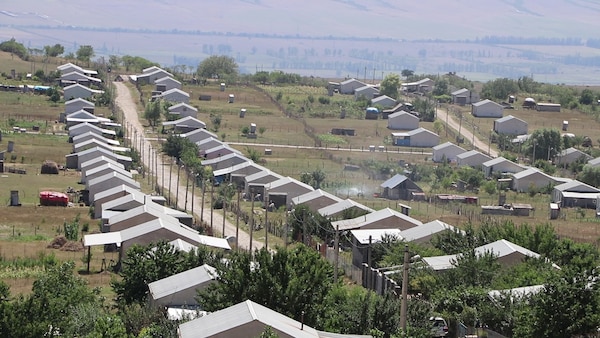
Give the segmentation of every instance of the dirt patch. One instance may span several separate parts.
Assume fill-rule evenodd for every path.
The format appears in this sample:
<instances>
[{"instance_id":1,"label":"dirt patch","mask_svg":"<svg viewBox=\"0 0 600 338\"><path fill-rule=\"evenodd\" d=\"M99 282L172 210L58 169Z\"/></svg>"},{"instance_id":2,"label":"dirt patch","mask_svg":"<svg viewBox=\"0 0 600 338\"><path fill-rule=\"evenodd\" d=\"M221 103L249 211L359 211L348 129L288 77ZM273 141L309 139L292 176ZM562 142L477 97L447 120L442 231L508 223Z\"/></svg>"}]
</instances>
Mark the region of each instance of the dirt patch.
<instances>
[{"instance_id":1,"label":"dirt patch","mask_svg":"<svg viewBox=\"0 0 600 338\"><path fill-rule=\"evenodd\" d=\"M61 251L78 252L80 252L84 250L83 244L81 242L75 241L68 241L64 246L60 248Z\"/></svg>"},{"instance_id":2,"label":"dirt patch","mask_svg":"<svg viewBox=\"0 0 600 338\"><path fill-rule=\"evenodd\" d=\"M49 248L56 249L60 249L68 242L67 240L64 236L60 236L55 238L54 238L47 247Z\"/></svg>"},{"instance_id":3,"label":"dirt patch","mask_svg":"<svg viewBox=\"0 0 600 338\"><path fill-rule=\"evenodd\" d=\"M47 247L47 248L58 249L62 251L75 252L79 252L84 250L83 244L81 242L77 241L68 241L64 236L61 236L54 238Z\"/></svg>"}]
</instances>

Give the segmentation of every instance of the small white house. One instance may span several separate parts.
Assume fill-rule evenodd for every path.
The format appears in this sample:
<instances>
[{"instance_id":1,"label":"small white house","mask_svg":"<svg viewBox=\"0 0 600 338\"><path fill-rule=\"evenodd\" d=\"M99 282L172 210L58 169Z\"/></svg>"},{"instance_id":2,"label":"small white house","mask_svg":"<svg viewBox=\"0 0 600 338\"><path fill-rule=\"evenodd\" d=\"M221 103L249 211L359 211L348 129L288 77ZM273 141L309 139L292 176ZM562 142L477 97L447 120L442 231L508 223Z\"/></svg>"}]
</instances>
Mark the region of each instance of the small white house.
<instances>
[{"instance_id":1,"label":"small white house","mask_svg":"<svg viewBox=\"0 0 600 338\"><path fill-rule=\"evenodd\" d=\"M371 85L367 85L356 89L354 94L356 100L363 98L370 100L374 98L375 96L379 94L379 89Z\"/></svg>"},{"instance_id":2,"label":"small white house","mask_svg":"<svg viewBox=\"0 0 600 338\"><path fill-rule=\"evenodd\" d=\"M476 117L492 117L499 118L503 116L503 106L499 104L488 99L481 101L472 104L472 115Z\"/></svg>"},{"instance_id":3,"label":"small white house","mask_svg":"<svg viewBox=\"0 0 600 338\"><path fill-rule=\"evenodd\" d=\"M179 103L169 107L168 110L169 114L178 116L181 118L186 117L190 117L197 118L198 110L198 109L186 103L182 102L180 103Z\"/></svg>"},{"instance_id":4,"label":"small white house","mask_svg":"<svg viewBox=\"0 0 600 338\"><path fill-rule=\"evenodd\" d=\"M570 164L582 158L585 162L593 158L584 152L573 147L571 147L560 152L556 157L557 164L560 166L565 166Z\"/></svg>"},{"instance_id":5,"label":"small white house","mask_svg":"<svg viewBox=\"0 0 600 338\"><path fill-rule=\"evenodd\" d=\"M397 130L413 130L419 128L419 118L412 114L405 111L399 111L388 116L388 129Z\"/></svg>"},{"instance_id":6,"label":"small white house","mask_svg":"<svg viewBox=\"0 0 600 338\"><path fill-rule=\"evenodd\" d=\"M550 185L554 185L557 181L552 177L540 171L536 168L529 168L529 169L513 174L512 188L514 191L521 192L528 192L531 188L538 189L544 188Z\"/></svg>"},{"instance_id":7,"label":"small white house","mask_svg":"<svg viewBox=\"0 0 600 338\"><path fill-rule=\"evenodd\" d=\"M74 98L76 99L69 100L65 102L65 115L81 110L85 110L92 113L94 112L95 104L89 101L82 98Z\"/></svg>"},{"instance_id":8,"label":"small white house","mask_svg":"<svg viewBox=\"0 0 600 338\"><path fill-rule=\"evenodd\" d=\"M512 115L508 115L498 119L494 121L493 129L496 133L506 135L523 135L527 134L528 130L528 123L525 121Z\"/></svg>"},{"instance_id":9,"label":"small white house","mask_svg":"<svg viewBox=\"0 0 600 338\"><path fill-rule=\"evenodd\" d=\"M183 88L181 82L169 76L168 76L155 80L155 90L157 91L164 92L175 88L179 89Z\"/></svg>"},{"instance_id":10,"label":"small white house","mask_svg":"<svg viewBox=\"0 0 600 338\"><path fill-rule=\"evenodd\" d=\"M419 128L406 132L392 133L393 144L397 146L422 147L433 147L439 144L439 136L433 132L428 130L424 128Z\"/></svg>"},{"instance_id":11,"label":"small white house","mask_svg":"<svg viewBox=\"0 0 600 338\"><path fill-rule=\"evenodd\" d=\"M443 158L447 160L445 161L456 162L457 156L458 155L463 153L467 151L463 148L450 142L448 142L441 144L437 145L432 148L433 152L432 160L437 163L442 162Z\"/></svg>"},{"instance_id":12,"label":"small white house","mask_svg":"<svg viewBox=\"0 0 600 338\"><path fill-rule=\"evenodd\" d=\"M526 168L505 158L503 157L498 157L485 162L481 166L484 173L485 177L490 177L494 173L499 173L503 174L520 172L525 170Z\"/></svg>"},{"instance_id":13,"label":"small white house","mask_svg":"<svg viewBox=\"0 0 600 338\"><path fill-rule=\"evenodd\" d=\"M70 100L80 98L86 99L94 96L95 95L103 94L105 92L100 90L95 90L87 87L80 84L74 84L64 88L64 100Z\"/></svg>"},{"instance_id":14,"label":"small white house","mask_svg":"<svg viewBox=\"0 0 600 338\"><path fill-rule=\"evenodd\" d=\"M463 106L475 102L479 101L479 94L475 92L469 90L465 88L462 88L451 93L452 101L453 104L455 104Z\"/></svg>"},{"instance_id":15,"label":"small white house","mask_svg":"<svg viewBox=\"0 0 600 338\"><path fill-rule=\"evenodd\" d=\"M154 84L156 81L165 77L173 77L173 74L170 73L162 69L157 67L154 68L150 67L152 68L148 68L147 67L148 71L140 75L135 76L136 80L139 84Z\"/></svg>"},{"instance_id":16,"label":"small white house","mask_svg":"<svg viewBox=\"0 0 600 338\"><path fill-rule=\"evenodd\" d=\"M371 100L371 105L374 106L379 106L384 108L388 108L393 107L396 105L396 100L386 95L383 95L376 97Z\"/></svg>"},{"instance_id":17,"label":"small white house","mask_svg":"<svg viewBox=\"0 0 600 338\"><path fill-rule=\"evenodd\" d=\"M465 166L478 167L487 161L491 160L491 157L480 152L475 150L470 150L472 151L467 151L463 153L456 156L457 160L457 164L460 168L460 166Z\"/></svg>"},{"instance_id":18,"label":"small white house","mask_svg":"<svg viewBox=\"0 0 600 338\"><path fill-rule=\"evenodd\" d=\"M186 92L176 88L174 88L164 92L159 95L152 97L156 99L161 99L169 102L178 103L184 103L188 104L190 99L190 95Z\"/></svg>"},{"instance_id":19,"label":"small white house","mask_svg":"<svg viewBox=\"0 0 600 338\"><path fill-rule=\"evenodd\" d=\"M354 79L349 79L340 83L340 94L352 95L354 94L356 89L366 86L367 84L358 80Z\"/></svg>"}]
</instances>

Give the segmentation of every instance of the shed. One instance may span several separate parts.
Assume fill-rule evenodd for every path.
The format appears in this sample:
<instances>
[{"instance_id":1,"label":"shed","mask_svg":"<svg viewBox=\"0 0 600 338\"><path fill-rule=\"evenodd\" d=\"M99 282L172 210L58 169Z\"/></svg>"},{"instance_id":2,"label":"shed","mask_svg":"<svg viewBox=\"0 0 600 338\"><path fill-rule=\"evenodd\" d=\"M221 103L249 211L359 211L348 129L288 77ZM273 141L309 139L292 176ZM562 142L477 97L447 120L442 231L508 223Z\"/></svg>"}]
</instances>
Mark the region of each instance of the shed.
<instances>
[{"instance_id":1,"label":"shed","mask_svg":"<svg viewBox=\"0 0 600 338\"><path fill-rule=\"evenodd\" d=\"M481 101L472 104L472 115L476 117L492 117L499 118L503 116L503 111L504 107L501 105L488 99Z\"/></svg>"},{"instance_id":2,"label":"shed","mask_svg":"<svg viewBox=\"0 0 600 338\"><path fill-rule=\"evenodd\" d=\"M529 168L529 169L513 174L512 189L519 192L528 192L532 187L538 189L550 186L555 184L556 180L552 177L542 172L536 168Z\"/></svg>"},{"instance_id":3,"label":"shed","mask_svg":"<svg viewBox=\"0 0 600 338\"><path fill-rule=\"evenodd\" d=\"M432 147L433 153L432 160L438 163L443 161L443 159L450 162L456 162L457 156L467 151L463 148L450 142L446 142Z\"/></svg>"},{"instance_id":4,"label":"shed","mask_svg":"<svg viewBox=\"0 0 600 338\"><path fill-rule=\"evenodd\" d=\"M380 185L383 190L382 197L385 198L395 200L400 199L407 200L411 200L414 192L420 193L424 191L417 185L413 182L407 177L401 174L397 174L384 182Z\"/></svg>"},{"instance_id":5,"label":"shed","mask_svg":"<svg viewBox=\"0 0 600 338\"><path fill-rule=\"evenodd\" d=\"M393 144L397 146L424 147L433 147L439 144L439 136L433 132L430 131L424 128L418 128L406 132L392 133Z\"/></svg>"},{"instance_id":6,"label":"shed","mask_svg":"<svg viewBox=\"0 0 600 338\"><path fill-rule=\"evenodd\" d=\"M169 114L178 116L180 118L188 117L197 118L198 110L198 109L192 106L185 102L181 102L179 103L169 107L168 110Z\"/></svg>"},{"instance_id":7,"label":"shed","mask_svg":"<svg viewBox=\"0 0 600 338\"><path fill-rule=\"evenodd\" d=\"M492 159L491 157L480 152L475 150L470 150L456 156L457 160L457 164L459 167L462 166L479 167L484 163Z\"/></svg>"},{"instance_id":8,"label":"shed","mask_svg":"<svg viewBox=\"0 0 600 338\"><path fill-rule=\"evenodd\" d=\"M496 133L504 135L523 135L527 134L528 130L528 123L525 121L511 115L509 115L498 119L494 121L493 129Z\"/></svg>"},{"instance_id":9,"label":"shed","mask_svg":"<svg viewBox=\"0 0 600 338\"><path fill-rule=\"evenodd\" d=\"M397 130L413 130L419 128L419 118L411 113L404 111L400 111L390 114L388 117L388 129Z\"/></svg>"},{"instance_id":10,"label":"shed","mask_svg":"<svg viewBox=\"0 0 600 338\"><path fill-rule=\"evenodd\" d=\"M184 271L180 273L152 282L148 284L149 294L149 301L151 306L172 307L194 307L198 305L197 298L197 291L204 289L216 280L217 273L216 269L209 265L205 264L198 267Z\"/></svg>"},{"instance_id":11,"label":"shed","mask_svg":"<svg viewBox=\"0 0 600 338\"><path fill-rule=\"evenodd\" d=\"M394 107L396 104L396 100L386 95L382 95L376 97L371 100L371 105L375 106L379 106L383 108L387 108Z\"/></svg>"},{"instance_id":12,"label":"shed","mask_svg":"<svg viewBox=\"0 0 600 338\"><path fill-rule=\"evenodd\" d=\"M367 84L353 78L340 82L339 89L340 94L352 95L354 94L356 89L366 86Z\"/></svg>"},{"instance_id":13,"label":"shed","mask_svg":"<svg viewBox=\"0 0 600 338\"><path fill-rule=\"evenodd\" d=\"M292 205L295 206L304 205L310 210L314 212L318 210L328 206L342 201L342 199L321 189L317 189L313 191L311 191L293 198L292 201Z\"/></svg>"},{"instance_id":14,"label":"shed","mask_svg":"<svg viewBox=\"0 0 600 338\"><path fill-rule=\"evenodd\" d=\"M537 103L536 108L537 111L544 112L560 112L561 110L561 105L557 103L543 103L539 102L541 103Z\"/></svg>"},{"instance_id":15,"label":"shed","mask_svg":"<svg viewBox=\"0 0 600 338\"><path fill-rule=\"evenodd\" d=\"M374 86L370 85L368 85L356 89L354 94L356 100L362 99L371 100L376 96L379 94L379 89Z\"/></svg>"}]
</instances>

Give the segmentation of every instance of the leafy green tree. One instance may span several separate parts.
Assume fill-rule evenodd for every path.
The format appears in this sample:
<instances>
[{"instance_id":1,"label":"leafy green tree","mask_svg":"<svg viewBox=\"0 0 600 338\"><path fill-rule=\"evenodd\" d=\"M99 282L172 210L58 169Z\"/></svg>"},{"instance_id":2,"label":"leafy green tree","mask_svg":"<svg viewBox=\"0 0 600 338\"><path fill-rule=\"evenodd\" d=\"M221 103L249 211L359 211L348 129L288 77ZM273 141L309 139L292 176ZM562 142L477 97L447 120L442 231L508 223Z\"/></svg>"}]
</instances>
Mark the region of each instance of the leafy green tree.
<instances>
[{"instance_id":1,"label":"leafy green tree","mask_svg":"<svg viewBox=\"0 0 600 338\"><path fill-rule=\"evenodd\" d=\"M156 126L160 120L164 112L161 100L157 100L152 102L147 103L145 109L144 113L144 117L149 123L152 127Z\"/></svg>"},{"instance_id":2,"label":"leafy green tree","mask_svg":"<svg viewBox=\"0 0 600 338\"><path fill-rule=\"evenodd\" d=\"M410 77L414 75L414 71L409 69L404 69L401 71L401 75L405 78L406 78Z\"/></svg>"},{"instance_id":3,"label":"leafy green tree","mask_svg":"<svg viewBox=\"0 0 600 338\"><path fill-rule=\"evenodd\" d=\"M214 55L207 58L200 63L197 70L197 74L201 77L206 78L216 78L234 81L238 75L238 65L232 57L224 56L218 56Z\"/></svg>"},{"instance_id":4,"label":"leafy green tree","mask_svg":"<svg viewBox=\"0 0 600 338\"><path fill-rule=\"evenodd\" d=\"M326 174L319 168L318 168L311 173L312 183L313 181L314 185L313 187L316 189L320 189L322 182L325 181L326 177Z\"/></svg>"},{"instance_id":5,"label":"leafy green tree","mask_svg":"<svg viewBox=\"0 0 600 338\"><path fill-rule=\"evenodd\" d=\"M262 84L266 84L269 80L269 73L266 71L258 71L255 75L254 73L253 79L254 81L259 83Z\"/></svg>"},{"instance_id":6,"label":"leafy green tree","mask_svg":"<svg viewBox=\"0 0 600 338\"><path fill-rule=\"evenodd\" d=\"M435 96L449 95L449 90L448 81L444 79L440 79L440 80L436 82L433 90L432 93Z\"/></svg>"},{"instance_id":7,"label":"leafy green tree","mask_svg":"<svg viewBox=\"0 0 600 338\"><path fill-rule=\"evenodd\" d=\"M292 249L277 248L274 254L262 248L254 253L255 259L253 264L250 254L245 252L233 253L229 259L216 265L218 283L211 284L207 289L198 292L198 300L207 311L215 311L244 301L249 299L292 318L299 319L303 312L305 324L315 326L324 310L325 300L332 287L333 275L333 267L321 258L317 252L300 244Z\"/></svg>"},{"instance_id":8,"label":"leafy green tree","mask_svg":"<svg viewBox=\"0 0 600 338\"><path fill-rule=\"evenodd\" d=\"M303 183L311 185L312 177L311 173L307 172L303 172L300 177L300 181Z\"/></svg>"},{"instance_id":9,"label":"leafy green tree","mask_svg":"<svg viewBox=\"0 0 600 338\"><path fill-rule=\"evenodd\" d=\"M46 57L56 57L63 54L64 52L64 46L63 46L59 44L52 45L54 46L48 45L44 46L44 52Z\"/></svg>"},{"instance_id":10,"label":"leafy green tree","mask_svg":"<svg viewBox=\"0 0 600 338\"><path fill-rule=\"evenodd\" d=\"M90 45L81 45L77 51L76 52L76 59L82 62L86 62L89 66L91 60L95 55L94 48Z\"/></svg>"},{"instance_id":11,"label":"leafy green tree","mask_svg":"<svg viewBox=\"0 0 600 338\"><path fill-rule=\"evenodd\" d=\"M526 146L527 152L531 154L532 158L538 159L542 159L547 160L549 154L553 154L559 153L562 149L562 140L560 132L556 129L550 129L545 128L541 129L536 129L528 140Z\"/></svg>"},{"instance_id":12,"label":"leafy green tree","mask_svg":"<svg viewBox=\"0 0 600 338\"><path fill-rule=\"evenodd\" d=\"M26 60L28 56L28 52L26 47L21 43L17 42L14 38L10 38L12 39L0 43L0 50L6 52L11 53L11 56L16 55L20 58L24 60Z\"/></svg>"},{"instance_id":13,"label":"leafy green tree","mask_svg":"<svg viewBox=\"0 0 600 338\"><path fill-rule=\"evenodd\" d=\"M211 263L211 255L206 247L199 247L196 252L187 253L176 249L164 240L153 245L143 246L135 245L127 250L127 256L122 263L122 269L120 273L121 279L116 279L111 281L111 285L117 295L117 301L125 304L136 303L142 303L146 301L148 294L148 284L155 281L198 266Z\"/></svg>"},{"instance_id":14,"label":"leafy green tree","mask_svg":"<svg viewBox=\"0 0 600 338\"><path fill-rule=\"evenodd\" d=\"M483 85L481 97L483 98L495 100L506 100L508 96L518 92L519 91L519 87L516 81L506 78L502 78L489 81Z\"/></svg>"},{"instance_id":15,"label":"leafy green tree","mask_svg":"<svg viewBox=\"0 0 600 338\"><path fill-rule=\"evenodd\" d=\"M591 105L594 101L594 93L589 89L584 89L581 94L579 99L579 103L586 105Z\"/></svg>"},{"instance_id":16,"label":"leafy green tree","mask_svg":"<svg viewBox=\"0 0 600 338\"><path fill-rule=\"evenodd\" d=\"M380 87L380 94L389 96L395 99L398 99L399 90L401 83L400 77L396 74L392 73L387 75L382 81Z\"/></svg>"}]
</instances>

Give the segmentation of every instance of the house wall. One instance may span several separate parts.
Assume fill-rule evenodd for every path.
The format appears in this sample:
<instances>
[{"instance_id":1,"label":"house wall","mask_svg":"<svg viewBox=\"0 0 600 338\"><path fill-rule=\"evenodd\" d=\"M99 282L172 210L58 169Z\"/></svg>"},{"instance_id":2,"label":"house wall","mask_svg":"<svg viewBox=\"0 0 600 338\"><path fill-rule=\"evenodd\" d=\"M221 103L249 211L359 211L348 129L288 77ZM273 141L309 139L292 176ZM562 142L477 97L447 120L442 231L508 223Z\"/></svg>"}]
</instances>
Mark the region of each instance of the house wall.
<instances>
[{"instance_id":1,"label":"house wall","mask_svg":"<svg viewBox=\"0 0 600 338\"><path fill-rule=\"evenodd\" d=\"M314 212L322 208L330 205L336 203L336 201L326 196L321 196L319 197L311 200L301 204L305 206L310 210Z\"/></svg>"},{"instance_id":2,"label":"house wall","mask_svg":"<svg viewBox=\"0 0 600 338\"><path fill-rule=\"evenodd\" d=\"M75 88L70 88L65 90L64 94L64 98L65 100L69 100L77 98L81 98L86 99L91 97L92 93L84 88L78 87L73 87Z\"/></svg>"},{"instance_id":3,"label":"house wall","mask_svg":"<svg viewBox=\"0 0 600 338\"><path fill-rule=\"evenodd\" d=\"M439 144L439 136L427 133L420 133L410 136L410 146L413 147L433 147Z\"/></svg>"},{"instance_id":4,"label":"house wall","mask_svg":"<svg viewBox=\"0 0 600 338\"><path fill-rule=\"evenodd\" d=\"M397 229L404 230L417 226L412 223L398 217L394 216L390 216L382 220L365 225L359 228L362 229Z\"/></svg>"},{"instance_id":5,"label":"house wall","mask_svg":"<svg viewBox=\"0 0 600 338\"><path fill-rule=\"evenodd\" d=\"M181 93L174 92L176 93L171 93L165 96L160 97L166 101L180 103L182 102L187 104L188 102L189 104L189 96L184 95Z\"/></svg>"},{"instance_id":6,"label":"house wall","mask_svg":"<svg viewBox=\"0 0 600 338\"><path fill-rule=\"evenodd\" d=\"M355 90L361 87L365 86L365 84L358 81L352 81L352 82L345 84L340 84L340 93L343 94L354 94Z\"/></svg>"},{"instance_id":7,"label":"house wall","mask_svg":"<svg viewBox=\"0 0 600 338\"><path fill-rule=\"evenodd\" d=\"M441 162L444 157L448 160L452 162L455 162L458 155L464 153L464 150L457 148L453 147L449 147L439 150L434 150L433 153L433 161L436 162Z\"/></svg>"},{"instance_id":8,"label":"house wall","mask_svg":"<svg viewBox=\"0 0 600 338\"><path fill-rule=\"evenodd\" d=\"M402 115L388 119L388 128L394 130L413 130L419 128L419 118L412 118L411 119L412 115L409 116Z\"/></svg>"},{"instance_id":9,"label":"house wall","mask_svg":"<svg viewBox=\"0 0 600 338\"><path fill-rule=\"evenodd\" d=\"M490 102L490 103L485 104L480 106L472 106L472 115L476 117L502 117L503 115L503 107L501 106L496 105Z\"/></svg>"},{"instance_id":10,"label":"house wall","mask_svg":"<svg viewBox=\"0 0 600 338\"><path fill-rule=\"evenodd\" d=\"M115 232L130 228L137 225L141 224L157 219L157 217L146 212L143 212L139 214L125 220L111 224L106 225L103 229L103 232Z\"/></svg>"},{"instance_id":11,"label":"house wall","mask_svg":"<svg viewBox=\"0 0 600 338\"><path fill-rule=\"evenodd\" d=\"M528 192L531 184L533 183L534 187L537 189L548 186L548 184L552 183L552 180L549 179L540 175L530 175L530 176L517 179L513 179L513 190L520 192Z\"/></svg>"},{"instance_id":12,"label":"house wall","mask_svg":"<svg viewBox=\"0 0 600 338\"><path fill-rule=\"evenodd\" d=\"M527 130L528 128L527 124L515 119L501 122L494 121L494 131L500 134L517 135L522 135L527 134Z\"/></svg>"}]
</instances>

